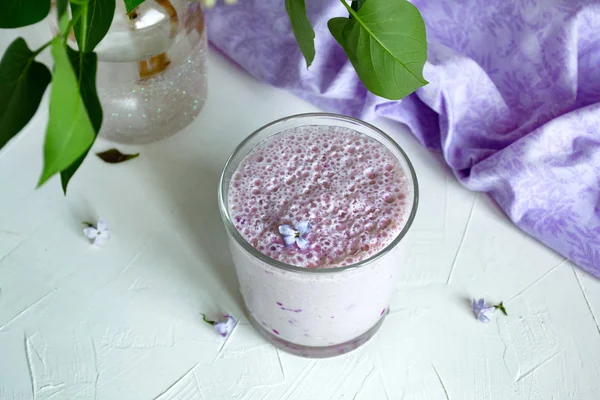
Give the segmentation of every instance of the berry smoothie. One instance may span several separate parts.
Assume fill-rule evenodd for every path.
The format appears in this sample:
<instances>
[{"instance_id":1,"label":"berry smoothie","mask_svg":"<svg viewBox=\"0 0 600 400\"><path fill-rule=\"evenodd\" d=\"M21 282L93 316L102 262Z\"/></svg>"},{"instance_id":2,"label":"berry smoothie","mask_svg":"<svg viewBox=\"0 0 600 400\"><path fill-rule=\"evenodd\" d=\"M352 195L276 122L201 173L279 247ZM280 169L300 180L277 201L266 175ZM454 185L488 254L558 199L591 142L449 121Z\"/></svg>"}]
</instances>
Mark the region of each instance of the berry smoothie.
<instances>
[{"instance_id":1,"label":"berry smoothie","mask_svg":"<svg viewBox=\"0 0 600 400\"><path fill-rule=\"evenodd\" d=\"M231 173L226 196L227 218L244 241L231 240L231 249L242 293L252 322L264 333L269 332L271 340L291 351L304 355L319 356L313 349L328 349L325 355L343 353L356 347L369 338L385 315L391 299L398 262L399 240L413 215L415 206L414 177L402 162L402 154L394 154L390 148L371 136L345 126L327 125L299 125L266 137L251 148Z\"/></svg>"}]
</instances>

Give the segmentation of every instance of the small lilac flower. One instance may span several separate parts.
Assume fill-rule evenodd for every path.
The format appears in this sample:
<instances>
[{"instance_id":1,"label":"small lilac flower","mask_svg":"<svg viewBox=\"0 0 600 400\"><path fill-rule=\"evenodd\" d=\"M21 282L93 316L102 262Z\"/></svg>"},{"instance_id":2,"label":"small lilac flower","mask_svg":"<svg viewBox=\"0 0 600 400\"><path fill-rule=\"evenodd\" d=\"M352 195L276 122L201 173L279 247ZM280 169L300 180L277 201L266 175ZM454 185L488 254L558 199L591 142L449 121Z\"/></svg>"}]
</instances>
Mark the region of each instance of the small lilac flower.
<instances>
[{"instance_id":1,"label":"small lilac flower","mask_svg":"<svg viewBox=\"0 0 600 400\"><path fill-rule=\"evenodd\" d=\"M88 226L83 229L84 234L92 241L93 245L100 246L106 242L110 238L110 234L107 223L101 218L99 218L96 227L92 224L88 223L83 223Z\"/></svg>"},{"instance_id":2,"label":"small lilac flower","mask_svg":"<svg viewBox=\"0 0 600 400\"><path fill-rule=\"evenodd\" d=\"M203 320L207 323L211 325L216 331L220 335L224 338L227 338L230 334L235 326L236 320L231 316L226 314L224 315L225 321L221 322L212 321L207 319L205 314L200 314L203 316Z\"/></svg>"},{"instance_id":3,"label":"small lilac flower","mask_svg":"<svg viewBox=\"0 0 600 400\"><path fill-rule=\"evenodd\" d=\"M292 246L295 242L300 249L304 249L308 246L309 242L305 237L310 229L310 225L308 221L299 221L295 226L295 228L289 225L285 224L279 226L279 232L282 236L283 239L286 246Z\"/></svg>"},{"instance_id":4,"label":"small lilac flower","mask_svg":"<svg viewBox=\"0 0 600 400\"><path fill-rule=\"evenodd\" d=\"M480 300L473 299L472 304L472 309L477 319L481 322L486 323L490 321L486 313L488 313L494 310L494 307L485 307L485 302L483 298L479 299Z\"/></svg>"}]
</instances>

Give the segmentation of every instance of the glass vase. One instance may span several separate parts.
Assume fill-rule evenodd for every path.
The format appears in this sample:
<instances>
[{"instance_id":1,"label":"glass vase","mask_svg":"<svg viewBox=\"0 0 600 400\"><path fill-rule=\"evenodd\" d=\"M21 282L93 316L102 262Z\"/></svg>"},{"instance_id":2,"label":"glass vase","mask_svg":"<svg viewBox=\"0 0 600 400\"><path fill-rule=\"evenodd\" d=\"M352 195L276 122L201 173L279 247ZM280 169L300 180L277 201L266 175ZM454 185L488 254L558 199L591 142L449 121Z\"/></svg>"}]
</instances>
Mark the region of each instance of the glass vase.
<instances>
[{"instance_id":1,"label":"glass vase","mask_svg":"<svg viewBox=\"0 0 600 400\"><path fill-rule=\"evenodd\" d=\"M200 112L206 99L207 91L206 61L207 55L207 43L204 14L200 0L147 0L127 14L123 0L116 0L115 15L110 29L95 50L98 57L97 90L103 110L103 123L99 134L103 137L116 142L128 144L143 144L169 137L189 125ZM70 32L69 45L77 49L74 33ZM55 24L55 14L51 20Z\"/></svg>"}]
</instances>

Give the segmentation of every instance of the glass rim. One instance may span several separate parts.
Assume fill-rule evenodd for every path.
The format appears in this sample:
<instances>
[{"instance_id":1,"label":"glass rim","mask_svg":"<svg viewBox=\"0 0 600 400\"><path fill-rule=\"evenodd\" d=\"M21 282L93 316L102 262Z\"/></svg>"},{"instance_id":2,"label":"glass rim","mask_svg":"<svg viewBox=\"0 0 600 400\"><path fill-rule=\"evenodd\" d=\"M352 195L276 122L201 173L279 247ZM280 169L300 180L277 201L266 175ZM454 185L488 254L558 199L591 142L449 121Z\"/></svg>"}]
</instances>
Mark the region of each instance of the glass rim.
<instances>
[{"instance_id":1,"label":"glass rim","mask_svg":"<svg viewBox=\"0 0 600 400\"><path fill-rule=\"evenodd\" d=\"M419 201L419 190L417 176L409 157L395 140L378 128L366 122L355 118L333 113L314 112L297 114L278 119L262 126L250 134L240 143L236 147L226 161L219 180L218 193L219 210L224 224L228 232L242 248L255 257L267 264L274 267L292 272L320 274L337 273L359 268L372 263L380 258L396 247L405 236L412 225L416 215ZM411 211L404 226L395 238L382 249L373 255L363 260L349 265L332 268L310 268L297 266L282 262L264 254L252 246L241 234L234 225L230 216L227 204L225 204L225 182L227 169L236 156L240 153L247 143L264 130L291 120L301 120L307 118L324 118L322 117L342 120L365 126L380 135L404 157L409 170L404 172L411 175L413 190L413 198ZM384 145L378 138L372 138ZM245 156L251 152L253 147Z\"/></svg>"}]
</instances>

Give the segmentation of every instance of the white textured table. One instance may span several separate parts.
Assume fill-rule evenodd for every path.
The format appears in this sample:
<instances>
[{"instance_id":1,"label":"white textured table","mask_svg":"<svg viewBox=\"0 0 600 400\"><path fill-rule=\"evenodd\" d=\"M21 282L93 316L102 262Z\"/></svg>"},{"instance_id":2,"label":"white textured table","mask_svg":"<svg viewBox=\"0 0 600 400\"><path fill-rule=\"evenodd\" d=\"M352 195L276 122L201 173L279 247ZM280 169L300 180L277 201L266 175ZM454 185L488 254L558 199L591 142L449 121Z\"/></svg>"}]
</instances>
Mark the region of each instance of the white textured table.
<instances>
[{"instance_id":1,"label":"white textured table","mask_svg":"<svg viewBox=\"0 0 600 400\"><path fill-rule=\"evenodd\" d=\"M421 196L417 219L408 237L408 253L397 263L401 273L390 314L381 330L367 345L345 356L322 360L302 359L276 350L251 329L241 310L236 280L217 208L216 186L222 164L238 142L253 130L274 119L296 113L315 111L314 107L285 92L259 83L212 53L210 63L210 96L205 108L193 125L169 140L142 147L120 147L141 152L139 159L113 167L90 155L72 182L68 198L62 196L57 178L38 190L33 190L41 169L42 140L47 119L47 99L25 131L0 152L0 399L101 399L304 400L351 399L596 400L600 399L600 283L515 228L485 197L464 190L433 155L422 149L403 127L384 121L373 121L399 141L412 159L420 180ZM109 222L113 238L102 248L91 247L81 231L81 222L101 215ZM476 322L470 309L471 297L505 302L510 316L495 315L489 325ZM201 320L199 312L215 315L227 311L241 320L226 342ZM0 49L4 50L14 34L2 31ZM110 144L100 140L95 149L106 149Z\"/></svg>"}]
</instances>

